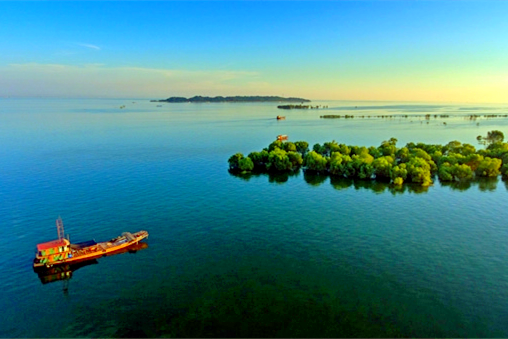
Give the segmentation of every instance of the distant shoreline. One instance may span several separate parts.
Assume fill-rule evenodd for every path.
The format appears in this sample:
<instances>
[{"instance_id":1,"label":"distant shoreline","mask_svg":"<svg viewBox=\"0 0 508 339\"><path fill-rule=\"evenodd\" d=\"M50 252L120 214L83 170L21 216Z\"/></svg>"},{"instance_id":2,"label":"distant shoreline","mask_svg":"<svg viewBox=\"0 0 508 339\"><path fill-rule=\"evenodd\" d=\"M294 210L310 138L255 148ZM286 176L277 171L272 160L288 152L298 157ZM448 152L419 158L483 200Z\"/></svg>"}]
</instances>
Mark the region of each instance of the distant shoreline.
<instances>
[{"instance_id":1,"label":"distant shoreline","mask_svg":"<svg viewBox=\"0 0 508 339\"><path fill-rule=\"evenodd\" d=\"M223 96L211 97L195 96L190 98L180 97L171 97L166 99L156 100L149 100L153 102L185 103L189 102L194 103L208 103L231 102L297 102L301 103L306 102L310 102L310 100L302 98L290 97L288 98L276 96L235 96L221 97Z\"/></svg>"}]
</instances>

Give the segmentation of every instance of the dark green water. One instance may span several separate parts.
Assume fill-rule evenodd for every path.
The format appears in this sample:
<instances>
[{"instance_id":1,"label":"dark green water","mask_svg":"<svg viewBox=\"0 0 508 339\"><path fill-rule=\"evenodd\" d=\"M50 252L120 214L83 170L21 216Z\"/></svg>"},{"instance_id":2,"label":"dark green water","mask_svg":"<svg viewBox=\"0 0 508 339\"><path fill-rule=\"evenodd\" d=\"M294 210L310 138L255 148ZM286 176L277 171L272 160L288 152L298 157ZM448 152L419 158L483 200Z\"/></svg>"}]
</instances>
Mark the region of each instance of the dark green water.
<instances>
[{"instance_id":1,"label":"dark green water","mask_svg":"<svg viewBox=\"0 0 508 339\"><path fill-rule=\"evenodd\" d=\"M474 182L468 187L444 186L437 182L426 190L408 186L400 192L383 185L309 176L302 173L288 178L261 176L238 178L227 173L227 158L238 151L245 154L265 147L279 134L288 134L291 141L306 140L311 145L333 140L352 145L378 146L382 141L396 136L401 146L408 142L446 143L455 140L476 145L476 137L496 128L507 133L508 118L466 120L465 114L508 113L506 107L488 106L323 102L329 110L285 111L286 121L276 121L275 116L282 113L272 104L166 104L159 108L145 100L66 100L0 99L0 225L5 240L0 261L3 317L0 321L0 337L231 337L432 337L507 337L508 263L508 189L502 180ZM43 285L30 266L36 244L56 238L55 220L60 214L72 241L105 240L126 231L148 230L150 234L146 250L99 259L97 264L74 270L65 294L63 280ZM367 106L361 114L409 114L411 118L335 120L319 119L320 114L354 114L353 106ZM450 118L425 121L421 114L449 114Z\"/></svg>"}]
</instances>

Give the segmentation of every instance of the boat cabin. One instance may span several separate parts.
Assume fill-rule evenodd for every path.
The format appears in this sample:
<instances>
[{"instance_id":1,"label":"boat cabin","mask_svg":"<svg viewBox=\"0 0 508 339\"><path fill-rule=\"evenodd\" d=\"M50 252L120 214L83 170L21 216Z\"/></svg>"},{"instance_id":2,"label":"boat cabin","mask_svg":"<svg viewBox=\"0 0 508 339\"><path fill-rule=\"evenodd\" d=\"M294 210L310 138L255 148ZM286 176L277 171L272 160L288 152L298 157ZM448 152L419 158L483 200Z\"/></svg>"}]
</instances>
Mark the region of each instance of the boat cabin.
<instances>
[{"instance_id":1,"label":"boat cabin","mask_svg":"<svg viewBox=\"0 0 508 339\"><path fill-rule=\"evenodd\" d=\"M43 243L37 245L37 249L36 260L41 263L46 264L50 264L53 262L68 258L70 254L70 244L69 240L65 239L61 239Z\"/></svg>"}]
</instances>

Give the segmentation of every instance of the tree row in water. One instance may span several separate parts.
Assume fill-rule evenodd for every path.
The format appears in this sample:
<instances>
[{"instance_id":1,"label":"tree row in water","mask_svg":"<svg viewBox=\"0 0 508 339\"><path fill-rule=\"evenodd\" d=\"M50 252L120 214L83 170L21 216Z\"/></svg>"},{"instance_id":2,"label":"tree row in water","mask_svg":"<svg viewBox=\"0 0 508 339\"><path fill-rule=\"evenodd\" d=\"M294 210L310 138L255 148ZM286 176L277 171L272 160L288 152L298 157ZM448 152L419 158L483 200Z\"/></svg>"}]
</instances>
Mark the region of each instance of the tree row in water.
<instances>
[{"instance_id":1,"label":"tree row in water","mask_svg":"<svg viewBox=\"0 0 508 339\"><path fill-rule=\"evenodd\" d=\"M369 147L340 144L334 141L316 144L309 151L309 145L306 141L286 142L277 140L259 152L252 152L246 157L241 153L237 153L228 159L230 171L234 173L262 172L281 173L298 171L302 166L305 172L322 174L353 179L374 179L400 185L405 182L410 182L426 186L431 185L436 176L442 181L465 181L483 177L496 177L500 174L508 176L508 143L503 142L505 136L499 131L490 131L486 137L478 136L477 139L481 144L486 145L485 149L476 150L475 146L457 141L452 141L445 145L417 143L411 142L400 148L396 147L397 139L393 138L383 142L377 147L373 146Z\"/></svg>"},{"instance_id":2,"label":"tree row in water","mask_svg":"<svg viewBox=\"0 0 508 339\"><path fill-rule=\"evenodd\" d=\"M350 115L347 114L343 115L323 115L319 118L328 119L338 119L345 118L343 119L366 118L379 118L383 119L404 118L424 118L425 120L429 120L433 117L434 119L441 118L450 118L450 114L438 114L430 115L432 114L419 115L415 114L411 115L403 114L395 114L387 115L389 114L377 115ZM459 117L461 116L469 120L475 120L479 118L504 118L508 117L508 114L485 114L483 115L471 114L469 115L455 115L452 117Z\"/></svg>"},{"instance_id":3,"label":"tree row in water","mask_svg":"<svg viewBox=\"0 0 508 339\"><path fill-rule=\"evenodd\" d=\"M322 108L326 108L329 106L324 106L316 105L318 106L304 105L280 105L276 107L279 109L319 109L320 107Z\"/></svg>"}]
</instances>

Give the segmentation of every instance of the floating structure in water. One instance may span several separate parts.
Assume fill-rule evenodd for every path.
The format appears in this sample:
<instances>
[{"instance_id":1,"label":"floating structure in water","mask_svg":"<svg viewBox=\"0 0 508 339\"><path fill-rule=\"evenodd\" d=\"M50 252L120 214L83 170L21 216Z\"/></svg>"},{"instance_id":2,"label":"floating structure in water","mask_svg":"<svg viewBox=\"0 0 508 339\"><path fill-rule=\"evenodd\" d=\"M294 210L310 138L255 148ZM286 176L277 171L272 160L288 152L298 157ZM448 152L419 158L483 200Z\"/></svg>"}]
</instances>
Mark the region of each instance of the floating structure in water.
<instances>
[{"instance_id":1,"label":"floating structure in water","mask_svg":"<svg viewBox=\"0 0 508 339\"><path fill-rule=\"evenodd\" d=\"M62 219L58 218L56 222L57 227L58 239L43 243L37 244L37 252L33 264L34 269L39 268L49 268L57 265L72 264L84 261L91 260L108 255L115 254L136 245L142 240L148 237L148 232L143 230L135 233L124 232L122 235L107 241L98 243L93 240L72 244L68 239L64 238L64 231Z\"/></svg>"}]
</instances>

